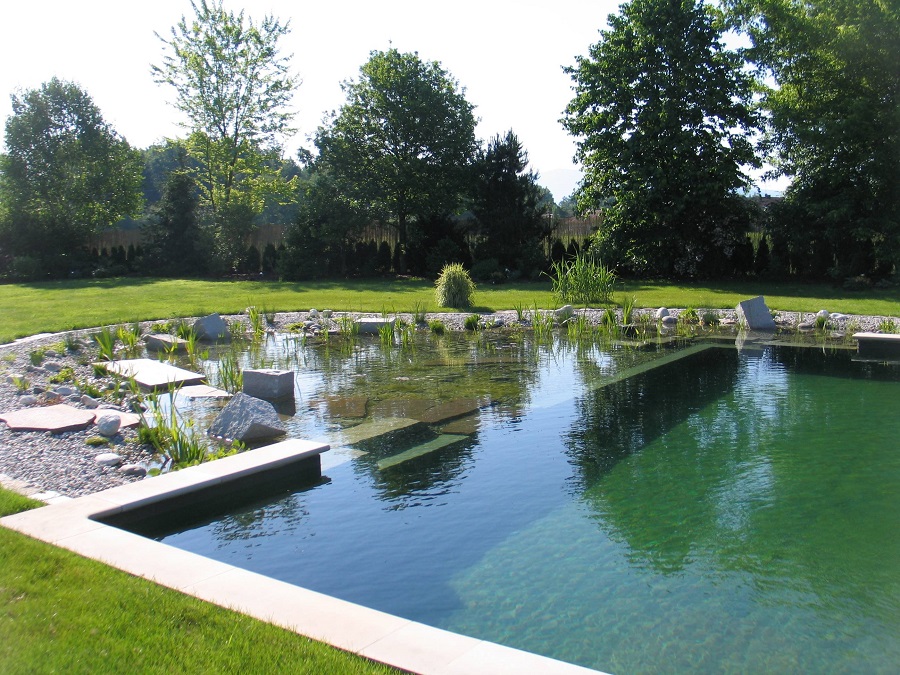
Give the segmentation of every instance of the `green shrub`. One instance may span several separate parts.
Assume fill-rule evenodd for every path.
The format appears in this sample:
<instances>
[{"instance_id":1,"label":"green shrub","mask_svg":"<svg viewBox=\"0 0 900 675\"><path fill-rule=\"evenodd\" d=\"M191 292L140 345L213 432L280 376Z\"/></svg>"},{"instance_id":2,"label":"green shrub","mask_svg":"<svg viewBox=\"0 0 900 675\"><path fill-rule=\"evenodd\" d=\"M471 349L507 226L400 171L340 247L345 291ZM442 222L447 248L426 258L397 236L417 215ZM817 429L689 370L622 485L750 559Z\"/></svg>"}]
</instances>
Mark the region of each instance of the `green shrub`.
<instances>
[{"instance_id":1,"label":"green shrub","mask_svg":"<svg viewBox=\"0 0 900 675\"><path fill-rule=\"evenodd\" d=\"M480 316L476 314L471 315L467 316L464 322L465 329L471 331L475 331L479 328Z\"/></svg>"},{"instance_id":2,"label":"green shrub","mask_svg":"<svg viewBox=\"0 0 900 675\"><path fill-rule=\"evenodd\" d=\"M468 273L460 263L452 263L444 266L436 282L435 297L437 304L442 307L463 308L470 307L472 303L471 297L475 290L475 285Z\"/></svg>"},{"instance_id":3,"label":"green shrub","mask_svg":"<svg viewBox=\"0 0 900 675\"><path fill-rule=\"evenodd\" d=\"M438 319L433 319L428 322L428 325L431 332L436 335L442 335L445 333L446 329L444 322Z\"/></svg>"}]
</instances>

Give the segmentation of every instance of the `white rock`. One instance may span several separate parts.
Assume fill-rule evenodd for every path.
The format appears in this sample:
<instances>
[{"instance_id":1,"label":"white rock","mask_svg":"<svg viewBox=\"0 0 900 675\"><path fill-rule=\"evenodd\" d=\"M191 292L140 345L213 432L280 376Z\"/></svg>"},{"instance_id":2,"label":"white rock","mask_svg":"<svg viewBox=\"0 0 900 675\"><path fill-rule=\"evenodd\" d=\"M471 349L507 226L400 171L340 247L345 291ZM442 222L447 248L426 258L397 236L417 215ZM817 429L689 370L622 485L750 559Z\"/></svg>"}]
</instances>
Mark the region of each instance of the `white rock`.
<instances>
[{"instance_id":1,"label":"white rock","mask_svg":"<svg viewBox=\"0 0 900 675\"><path fill-rule=\"evenodd\" d=\"M122 463L123 459L120 455L110 452L102 453L95 457L95 461L102 466L116 466Z\"/></svg>"},{"instance_id":2,"label":"white rock","mask_svg":"<svg viewBox=\"0 0 900 675\"><path fill-rule=\"evenodd\" d=\"M667 315L663 317L662 316L661 321L664 326L675 326L677 323L677 318L671 315Z\"/></svg>"},{"instance_id":3,"label":"white rock","mask_svg":"<svg viewBox=\"0 0 900 675\"><path fill-rule=\"evenodd\" d=\"M565 305L553 311L557 320L566 320L570 318L574 315L574 310L573 306L569 305Z\"/></svg>"},{"instance_id":4,"label":"white rock","mask_svg":"<svg viewBox=\"0 0 900 675\"><path fill-rule=\"evenodd\" d=\"M107 437L113 437L119 430L121 422L121 418L117 415L107 415L109 414L100 416L96 420L97 432L101 435Z\"/></svg>"},{"instance_id":5,"label":"white rock","mask_svg":"<svg viewBox=\"0 0 900 675\"><path fill-rule=\"evenodd\" d=\"M89 396L85 394L80 397L80 403L87 408L92 409L96 408L100 405L100 401Z\"/></svg>"},{"instance_id":6,"label":"white rock","mask_svg":"<svg viewBox=\"0 0 900 675\"><path fill-rule=\"evenodd\" d=\"M313 308L309 310L308 315L311 318L316 318L319 316L319 312L314 308Z\"/></svg>"},{"instance_id":7,"label":"white rock","mask_svg":"<svg viewBox=\"0 0 900 675\"><path fill-rule=\"evenodd\" d=\"M830 313L827 310L823 309L817 312L816 317L822 319L827 319L830 317Z\"/></svg>"},{"instance_id":8,"label":"white rock","mask_svg":"<svg viewBox=\"0 0 900 675\"><path fill-rule=\"evenodd\" d=\"M669 316L669 312L667 308L663 307L659 307L656 312L656 319L661 320Z\"/></svg>"},{"instance_id":9,"label":"white rock","mask_svg":"<svg viewBox=\"0 0 900 675\"><path fill-rule=\"evenodd\" d=\"M62 365L58 362L54 361L47 361L42 364L42 367L46 370L52 372L58 372L62 369Z\"/></svg>"},{"instance_id":10,"label":"white rock","mask_svg":"<svg viewBox=\"0 0 900 675\"><path fill-rule=\"evenodd\" d=\"M37 402L37 397L30 394L26 394L21 396L17 399L19 403L25 406L34 406Z\"/></svg>"},{"instance_id":11,"label":"white rock","mask_svg":"<svg viewBox=\"0 0 900 675\"><path fill-rule=\"evenodd\" d=\"M326 319L330 318L332 314L332 310L328 309L324 309L321 313L322 318Z\"/></svg>"},{"instance_id":12,"label":"white rock","mask_svg":"<svg viewBox=\"0 0 900 675\"><path fill-rule=\"evenodd\" d=\"M58 395L65 397L71 396L76 393L76 389L72 387L68 386L57 386L54 390Z\"/></svg>"}]
</instances>

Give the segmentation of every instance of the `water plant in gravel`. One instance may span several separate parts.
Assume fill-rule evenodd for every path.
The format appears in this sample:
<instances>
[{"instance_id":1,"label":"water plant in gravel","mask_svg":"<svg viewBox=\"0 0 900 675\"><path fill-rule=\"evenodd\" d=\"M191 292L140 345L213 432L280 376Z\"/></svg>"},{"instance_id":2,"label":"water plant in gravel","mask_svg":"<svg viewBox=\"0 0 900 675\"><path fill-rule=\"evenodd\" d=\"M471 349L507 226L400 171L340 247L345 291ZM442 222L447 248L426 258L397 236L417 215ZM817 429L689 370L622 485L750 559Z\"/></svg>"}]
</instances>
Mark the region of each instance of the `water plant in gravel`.
<instances>
[{"instance_id":1,"label":"water plant in gravel","mask_svg":"<svg viewBox=\"0 0 900 675\"><path fill-rule=\"evenodd\" d=\"M446 331L446 327L443 321L436 319L428 321L428 325L431 332L436 335L443 335Z\"/></svg>"},{"instance_id":2,"label":"water plant in gravel","mask_svg":"<svg viewBox=\"0 0 900 675\"><path fill-rule=\"evenodd\" d=\"M551 338L555 324L555 315L551 312L542 312L535 306L532 312L532 327L535 337L539 341L543 341Z\"/></svg>"},{"instance_id":3,"label":"water plant in gravel","mask_svg":"<svg viewBox=\"0 0 900 675\"><path fill-rule=\"evenodd\" d=\"M632 323L634 311L636 306L637 301L636 296L632 295L633 296L624 296L621 303L623 315L622 322L624 326Z\"/></svg>"},{"instance_id":4,"label":"water plant in gravel","mask_svg":"<svg viewBox=\"0 0 900 675\"><path fill-rule=\"evenodd\" d=\"M254 339L260 339L265 333L266 324L263 312L255 306L252 305L247 308L248 319L250 324L250 332Z\"/></svg>"},{"instance_id":5,"label":"water plant in gravel","mask_svg":"<svg viewBox=\"0 0 900 675\"><path fill-rule=\"evenodd\" d=\"M427 310L425 306L417 302L414 306L413 312L414 322L417 324L425 324L426 322Z\"/></svg>"},{"instance_id":6,"label":"water plant in gravel","mask_svg":"<svg viewBox=\"0 0 900 675\"><path fill-rule=\"evenodd\" d=\"M882 333L891 334L895 333L900 332L900 330L895 322L893 318L885 318L879 323L878 327L878 331Z\"/></svg>"},{"instance_id":7,"label":"water plant in gravel","mask_svg":"<svg viewBox=\"0 0 900 675\"><path fill-rule=\"evenodd\" d=\"M220 356L214 378L217 387L234 394L243 390L243 379L242 370L239 359L239 351L233 344L230 349Z\"/></svg>"},{"instance_id":8,"label":"water plant in gravel","mask_svg":"<svg viewBox=\"0 0 900 675\"><path fill-rule=\"evenodd\" d=\"M552 289L557 298L564 302L574 303L586 305L594 303L609 304L617 278L615 272L590 256L585 254L580 254L571 260L561 260L553 263L550 276L552 280Z\"/></svg>"},{"instance_id":9,"label":"water plant in gravel","mask_svg":"<svg viewBox=\"0 0 900 675\"><path fill-rule=\"evenodd\" d=\"M168 400L167 405L162 404L159 394L150 394L144 400L147 407L147 413L141 412L141 423L138 433L138 438L142 442L151 444L157 452L167 458L174 468L181 468L202 462L208 454L207 440L194 429L194 420L179 415L175 403L177 388L171 386L167 392Z\"/></svg>"},{"instance_id":10,"label":"water plant in gravel","mask_svg":"<svg viewBox=\"0 0 900 675\"><path fill-rule=\"evenodd\" d=\"M98 356L102 360L111 361L115 359L116 334L111 328L103 327L91 337L97 345L99 352Z\"/></svg>"},{"instance_id":11,"label":"water plant in gravel","mask_svg":"<svg viewBox=\"0 0 900 675\"><path fill-rule=\"evenodd\" d=\"M466 330L471 331L477 331L481 317L476 314L471 314L465 318L464 322L464 326Z\"/></svg>"},{"instance_id":12,"label":"water plant in gravel","mask_svg":"<svg viewBox=\"0 0 900 675\"><path fill-rule=\"evenodd\" d=\"M393 346L394 337L395 323L393 322L389 322L381 325L378 329L380 341L383 346Z\"/></svg>"}]
</instances>

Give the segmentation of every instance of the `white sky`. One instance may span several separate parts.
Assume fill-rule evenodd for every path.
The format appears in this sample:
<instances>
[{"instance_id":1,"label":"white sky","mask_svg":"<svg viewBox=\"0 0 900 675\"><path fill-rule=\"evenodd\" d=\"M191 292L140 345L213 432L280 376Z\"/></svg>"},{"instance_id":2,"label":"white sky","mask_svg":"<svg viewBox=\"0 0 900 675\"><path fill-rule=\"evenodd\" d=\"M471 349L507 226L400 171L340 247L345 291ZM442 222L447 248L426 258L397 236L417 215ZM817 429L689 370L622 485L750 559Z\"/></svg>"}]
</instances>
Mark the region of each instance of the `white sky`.
<instances>
[{"instance_id":1,"label":"white sky","mask_svg":"<svg viewBox=\"0 0 900 675\"><path fill-rule=\"evenodd\" d=\"M314 147L309 139L327 111L336 110L345 101L339 83L357 77L371 50L417 51L423 60L436 60L461 84L480 121L476 132L483 141L512 128L528 151L531 164L558 201L572 192L580 175L572 160L576 144L558 122L572 94L570 77L561 71L599 39L598 31L606 27L606 16L617 11L621 0L457 0L453 3L432 3L425 0L261 0L225 0L226 9L241 10L258 22L268 13L291 23L292 32L281 41L282 52L293 55L293 68L303 81L294 97L296 135L285 142L286 153L293 156L299 146ZM11 112L9 95L17 90L36 88L54 76L78 83L93 99L109 123L135 147L143 148L164 138L183 135L179 114L169 105L173 92L151 80L150 63L160 63L165 47L154 33L167 37L182 15L193 15L189 0L82 0L27 0L6 5L2 12L4 29L0 44L0 119L5 121Z\"/></svg>"}]
</instances>

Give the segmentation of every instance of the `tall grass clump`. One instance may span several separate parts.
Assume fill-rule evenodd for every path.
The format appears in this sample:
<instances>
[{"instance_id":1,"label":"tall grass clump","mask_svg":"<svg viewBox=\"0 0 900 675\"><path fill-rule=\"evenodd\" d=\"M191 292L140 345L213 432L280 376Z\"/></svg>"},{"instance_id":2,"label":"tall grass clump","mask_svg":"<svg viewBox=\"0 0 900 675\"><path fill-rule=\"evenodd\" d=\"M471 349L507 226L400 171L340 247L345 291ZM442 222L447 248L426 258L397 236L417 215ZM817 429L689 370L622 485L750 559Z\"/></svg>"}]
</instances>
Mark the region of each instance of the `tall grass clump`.
<instances>
[{"instance_id":1,"label":"tall grass clump","mask_svg":"<svg viewBox=\"0 0 900 675\"><path fill-rule=\"evenodd\" d=\"M99 356L101 360L113 361L115 358L116 333L107 328L101 328L99 332L95 333L92 337L98 346L99 352Z\"/></svg>"},{"instance_id":2,"label":"tall grass clump","mask_svg":"<svg viewBox=\"0 0 900 675\"><path fill-rule=\"evenodd\" d=\"M150 421L142 414L141 428L137 431L141 441L152 444L156 451L168 458L174 468L180 468L200 463L207 457L208 449L205 439L194 429L194 420L181 418L176 411L175 398L177 391L173 386L168 390L168 411L164 410L161 402L156 394L150 395L146 400Z\"/></svg>"},{"instance_id":3,"label":"tall grass clump","mask_svg":"<svg viewBox=\"0 0 900 675\"><path fill-rule=\"evenodd\" d=\"M435 300L440 307L465 308L472 306L472 295L475 290L475 285L470 276L461 263L451 263L444 266L436 282L435 289Z\"/></svg>"},{"instance_id":4,"label":"tall grass clump","mask_svg":"<svg viewBox=\"0 0 900 675\"><path fill-rule=\"evenodd\" d=\"M578 254L573 260L562 260L553 263L551 275L553 292L560 301L585 305L593 303L609 304L616 280L615 272L590 256Z\"/></svg>"}]
</instances>

